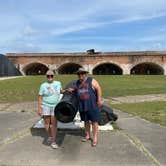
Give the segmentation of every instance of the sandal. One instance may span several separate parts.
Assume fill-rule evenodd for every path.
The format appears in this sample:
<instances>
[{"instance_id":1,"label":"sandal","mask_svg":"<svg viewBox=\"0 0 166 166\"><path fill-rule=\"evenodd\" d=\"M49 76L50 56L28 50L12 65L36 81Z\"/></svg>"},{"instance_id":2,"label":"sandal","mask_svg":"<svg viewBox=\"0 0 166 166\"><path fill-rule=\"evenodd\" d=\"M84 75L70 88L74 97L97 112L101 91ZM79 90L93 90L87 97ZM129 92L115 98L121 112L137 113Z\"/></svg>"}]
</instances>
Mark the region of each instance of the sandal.
<instances>
[{"instance_id":1,"label":"sandal","mask_svg":"<svg viewBox=\"0 0 166 166\"><path fill-rule=\"evenodd\" d=\"M92 139L90 138L85 138L87 137L84 138L80 141L85 142L86 142Z\"/></svg>"},{"instance_id":2,"label":"sandal","mask_svg":"<svg viewBox=\"0 0 166 166\"><path fill-rule=\"evenodd\" d=\"M97 146L97 142L92 142L92 147L96 147Z\"/></svg>"}]
</instances>

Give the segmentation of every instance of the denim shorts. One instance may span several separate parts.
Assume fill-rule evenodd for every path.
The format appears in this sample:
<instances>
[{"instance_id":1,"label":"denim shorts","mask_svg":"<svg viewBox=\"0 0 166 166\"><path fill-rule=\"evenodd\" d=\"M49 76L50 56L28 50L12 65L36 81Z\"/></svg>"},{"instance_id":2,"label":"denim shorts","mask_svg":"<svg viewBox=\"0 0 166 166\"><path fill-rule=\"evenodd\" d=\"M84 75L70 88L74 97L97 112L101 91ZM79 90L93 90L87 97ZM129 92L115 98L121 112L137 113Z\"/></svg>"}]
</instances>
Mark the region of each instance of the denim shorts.
<instances>
[{"instance_id":1,"label":"denim shorts","mask_svg":"<svg viewBox=\"0 0 166 166\"><path fill-rule=\"evenodd\" d=\"M54 116L54 111L55 107L51 107L44 105L42 105L42 111L44 116Z\"/></svg>"}]
</instances>

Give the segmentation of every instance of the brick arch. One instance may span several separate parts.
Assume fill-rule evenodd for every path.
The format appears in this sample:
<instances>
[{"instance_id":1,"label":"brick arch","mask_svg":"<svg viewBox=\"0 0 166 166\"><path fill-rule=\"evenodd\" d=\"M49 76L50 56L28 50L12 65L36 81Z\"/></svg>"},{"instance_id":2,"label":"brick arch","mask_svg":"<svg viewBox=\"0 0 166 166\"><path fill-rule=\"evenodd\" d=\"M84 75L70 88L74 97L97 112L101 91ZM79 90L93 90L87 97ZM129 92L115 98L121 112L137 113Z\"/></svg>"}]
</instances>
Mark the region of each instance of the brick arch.
<instances>
[{"instance_id":1,"label":"brick arch","mask_svg":"<svg viewBox=\"0 0 166 166\"><path fill-rule=\"evenodd\" d=\"M94 66L93 67L93 68L91 72L92 74L96 74L94 70L98 68L98 69L101 68L101 70L102 70L102 65L103 67L103 70L104 71L101 71L102 75L103 74L115 74L122 75L123 73L123 69L121 65L122 64L116 63L118 62L108 61L103 61L98 63ZM107 65L109 68L109 66L113 68L109 69L108 67L108 70L107 72L106 69L104 69L105 68L107 68ZM100 72L99 70L97 73L100 74ZM104 64L106 66L104 67Z\"/></svg>"},{"instance_id":2,"label":"brick arch","mask_svg":"<svg viewBox=\"0 0 166 166\"><path fill-rule=\"evenodd\" d=\"M76 72L80 66L81 68L82 66L82 65L78 63L70 62L66 62L68 63L64 63L60 65L57 69L57 72L60 74L72 74L76 73Z\"/></svg>"},{"instance_id":3,"label":"brick arch","mask_svg":"<svg viewBox=\"0 0 166 166\"><path fill-rule=\"evenodd\" d=\"M150 61L142 61L131 65L130 68L130 74L140 74L151 75L149 74L154 75L163 75L164 73L164 67L160 64L156 62Z\"/></svg>"},{"instance_id":4,"label":"brick arch","mask_svg":"<svg viewBox=\"0 0 166 166\"><path fill-rule=\"evenodd\" d=\"M25 75L44 75L49 68L48 66L50 65L37 61L39 62L32 62L25 64L22 68L22 73Z\"/></svg>"}]
</instances>

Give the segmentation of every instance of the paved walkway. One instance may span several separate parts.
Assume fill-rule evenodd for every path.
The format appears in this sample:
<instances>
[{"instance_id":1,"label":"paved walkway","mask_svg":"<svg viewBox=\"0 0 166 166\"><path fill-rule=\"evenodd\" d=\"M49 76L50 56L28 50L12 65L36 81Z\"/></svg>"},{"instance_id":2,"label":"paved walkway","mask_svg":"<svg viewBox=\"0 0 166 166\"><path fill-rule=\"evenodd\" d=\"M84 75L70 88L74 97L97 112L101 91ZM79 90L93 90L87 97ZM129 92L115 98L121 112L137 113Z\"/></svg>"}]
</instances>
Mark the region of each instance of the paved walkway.
<instances>
[{"instance_id":1,"label":"paved walkway","mask_svg":"<svg viewBox=\"0 0 166 166\"><path fill-rule=\"evenodd\" d=\"M166 157L165 159L166 153L166 127L163 127L157 124L152 123L148 121L132 115L116 110L116 112L119 116L120 117L118 121L117 120L117 125L122 129L121 131L132 143L134 145L146 156L150 160L154 162L154 165L166 165Z\"/></svg>"},{"instance_id":2,"label":"paved walkway","mask_svg":"<svg viewBox=\"0 0 166 166\"><path fill-rule=\"evenodd\" d=\"M119 116L117 123L121 130L107 131L99 131L99 141L96 148L91 148L90 142L84 143L80 141L83 134L82 130L59 130L57 140L60 148L56 150L50 148L46 143L46 136L44 130L40 129L32 129L32 127L39 119L36 113L36 102L31 103L26 103L11 105L13 104L7 103L0 106L0 165L6 164L7 165L25 166L34 165L67 165L82 165L80 166L89 165L94 166L123 165L129 166L142 165L166 165L166 128L149 122L120 111L116 110L116 112Z\"/></svg>"},{"instance_id":3,"label":"paved walkway","mask_svg":"<svg viewBox=\"0 0 166 166\"><path fill-rule=\"evenodd\" d=\"M10 76L8 77L4 76L6 77L0 77L0 80L3 80L16 78L25 77L23 76Z\"/></svg>"},{"instance_id":4,"label":"paved walkway","mask_svg":"<svg viewBox=\"0 0 166 166\"><path fill-rule=\"evenodd\" d=\"M113 104L128 103L133 103L144 102L151 101L149 102L156 101L166 101L166 94L151 94L147 95L135 95L131 96L119 97L115 97L111 98L111 103Z\"/></svg>"}]
</instances>

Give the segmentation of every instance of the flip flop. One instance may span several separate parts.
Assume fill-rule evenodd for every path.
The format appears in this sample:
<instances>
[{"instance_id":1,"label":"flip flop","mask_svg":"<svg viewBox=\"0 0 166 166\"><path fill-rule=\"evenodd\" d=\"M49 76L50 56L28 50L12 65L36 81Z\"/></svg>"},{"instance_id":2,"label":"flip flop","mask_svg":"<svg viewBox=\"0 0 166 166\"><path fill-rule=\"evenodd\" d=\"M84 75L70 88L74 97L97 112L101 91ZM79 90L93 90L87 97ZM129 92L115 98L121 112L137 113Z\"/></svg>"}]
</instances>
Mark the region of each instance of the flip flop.
<instances>
[{"instance_id":1,"label":"flip flop","mask_svg":"<svg viewBox=\"0 0 166 166\"><path fill-rule=\"evenodd\" d=\"M84 138L80 141L85 142L86 142L92 139L90 138L85 138L87 137Z\"/></svg>"}]
</instances>

